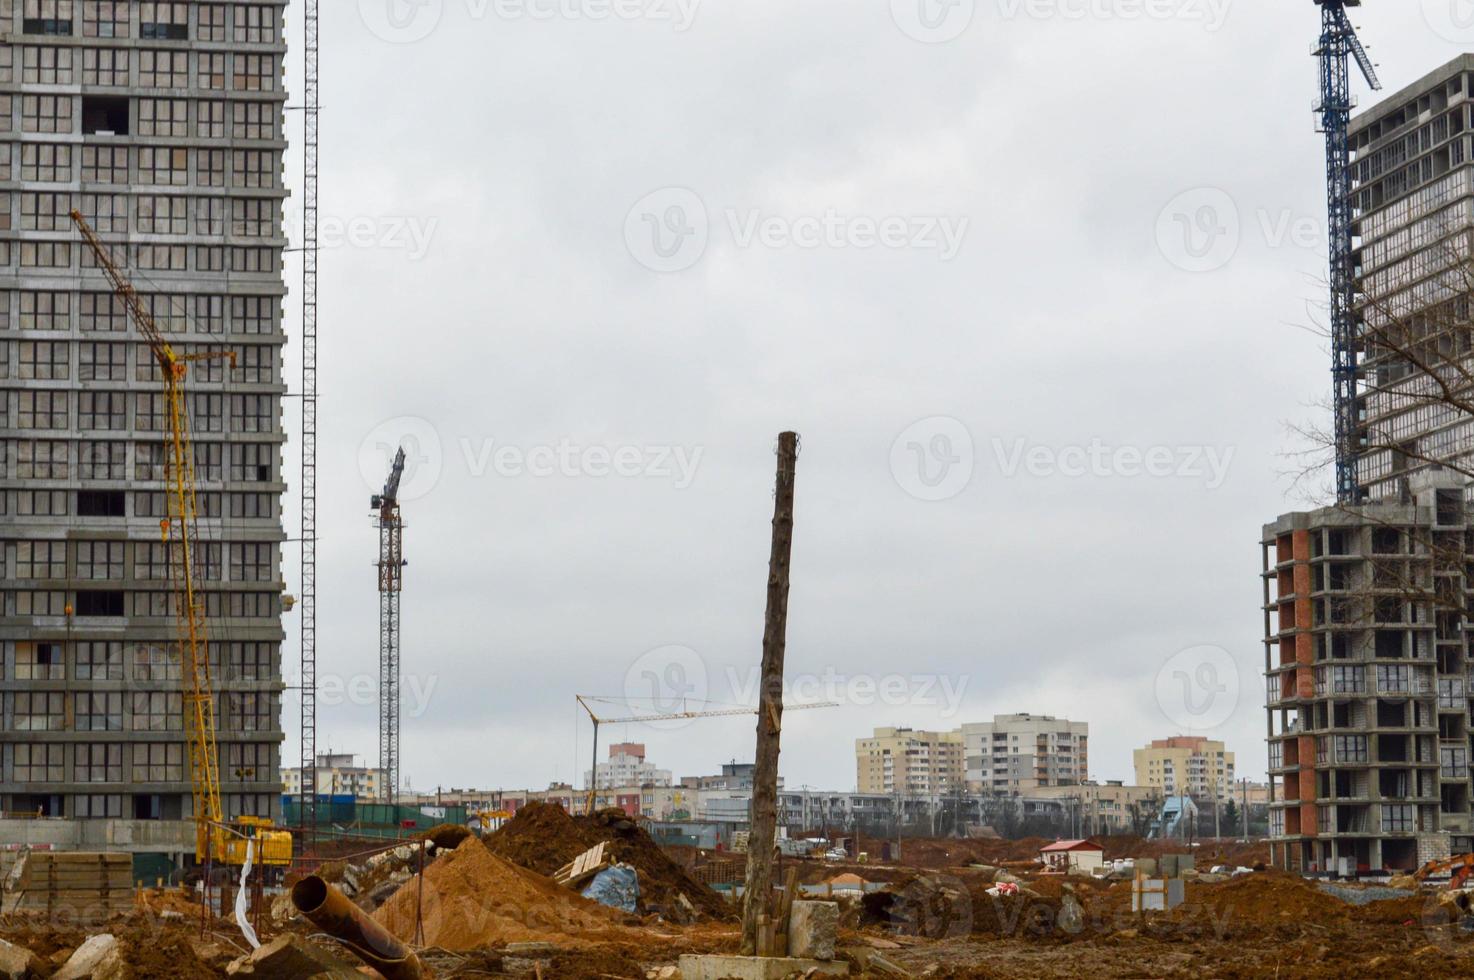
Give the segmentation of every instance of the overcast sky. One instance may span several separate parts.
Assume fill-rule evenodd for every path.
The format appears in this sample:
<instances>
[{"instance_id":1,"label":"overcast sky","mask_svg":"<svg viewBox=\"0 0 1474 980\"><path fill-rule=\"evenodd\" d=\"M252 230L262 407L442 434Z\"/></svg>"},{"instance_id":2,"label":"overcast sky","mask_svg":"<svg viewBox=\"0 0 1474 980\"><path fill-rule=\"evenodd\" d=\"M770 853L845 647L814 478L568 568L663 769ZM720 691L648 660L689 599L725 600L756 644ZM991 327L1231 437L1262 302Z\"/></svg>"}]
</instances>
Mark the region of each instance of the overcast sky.
<instances>
[{"instance_id":1,"label":"overcast sky","mask_svg":"<svg viewBox=\"0 0 1474 980\"><path fill-rule=\"evenodd\" d=\"M1018 710L1089 721L1091 776L1131 780L1131 748L1189 731L1227 740L1245 776L1265 771L1259 528L1305 500L1290 484L1292 423L1320 423L1330 366L1319 335L1325 262L1323 142L1314 129L1316 6L1228 0L626 0L364 0L323 5L319 515L319 746L376 760L377 601L369 495L388 470L387 448L406 437L403 770L415 786L532 787L583 777L591 742L575 693L647 698L604 715L639 714L679 696L750 704L761 647L776 433L801 433L787 662L793 700L845 703L786 717L781 770L789 786L853 789L855 740L880 725L946 729ZM1474 46L1452 0L1372 4L1356 15L1390 92ZM754 718L605 727L600 741L636 740L679 777L753 755ZM288 404L288 530L297 535L298 415ZM296 390L301 272L290 267L288 376ZM293 112L290 223L300 205L300 114ZM289 22L292 99L300 98L300 7ZM297 697L286 695L284 765L297 759ZM284 660L295 684L298 619L289 613ZM288 591L298 590L295 546L286 548Z\"/></svg>"}]
</instances>

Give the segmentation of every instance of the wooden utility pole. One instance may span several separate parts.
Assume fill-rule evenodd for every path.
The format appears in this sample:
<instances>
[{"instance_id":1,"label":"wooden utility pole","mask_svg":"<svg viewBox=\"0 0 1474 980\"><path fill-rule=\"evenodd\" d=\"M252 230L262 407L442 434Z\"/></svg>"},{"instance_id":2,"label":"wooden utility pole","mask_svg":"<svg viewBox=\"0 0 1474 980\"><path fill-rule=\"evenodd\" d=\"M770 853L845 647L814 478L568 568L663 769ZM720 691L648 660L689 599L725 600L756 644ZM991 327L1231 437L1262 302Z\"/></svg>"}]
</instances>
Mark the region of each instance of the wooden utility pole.
<instances>
[{"instance_id":1,"label":"wooden utility pole","mask_svg":"<svg viewBox=\"0 0 1474 980\"><path fill-rule=\"evenodd\" d=\"M794 490L798 438L795 432L782 432L778 438L776 487L762 656L752 800L751 829L747 857L744 898L742 955L772 955L768 945L773 853L776 841L778 765L783 701L783 681L793 522Z\"/></svg>"}]
</instances>

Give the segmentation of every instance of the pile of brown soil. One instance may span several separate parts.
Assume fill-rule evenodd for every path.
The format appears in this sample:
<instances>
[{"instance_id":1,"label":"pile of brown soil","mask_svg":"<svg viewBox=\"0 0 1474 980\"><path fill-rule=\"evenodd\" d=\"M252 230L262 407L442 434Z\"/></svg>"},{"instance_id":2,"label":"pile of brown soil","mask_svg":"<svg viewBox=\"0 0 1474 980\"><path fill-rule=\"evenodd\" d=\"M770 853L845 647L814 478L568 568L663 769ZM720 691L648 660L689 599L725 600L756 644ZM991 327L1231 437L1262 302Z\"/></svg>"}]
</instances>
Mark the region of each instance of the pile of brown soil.
<instances>
[{"instance_id":1,"label":"pile of brown soil","mask_svg":"<svg viewBox=\"0 0 1474 980\"><path fill-rule=\"evenodd\" d=\"M672 859L631 819L620 809L608 809L573 819L557 804L533 803L517 811L514 818L484 840L487 848L494 854L543 875L551 875L589 848L605 841L614 860L632 866L638 872L641 909L659 912L669 918L681 919L676 897L683 895L699 915L722 919L734 915L732 907L710 887L692 877L683 867Z\"/></svg>"},{"instance_id":2,"label":"pile of brown soil","mask_svg":"<svg viewBox=\"0 0 1474 980\"><path fill-rule=\"evenodd\" d=\"M494 855L475 839L467 839L457 848L428 865L423 875L423 890L419 876L405 883L372 916L403 941L416 941L416 921L422 922L424 945L454 950L471 950L510 942L547 941L570 947L635 937L622 924L626 917Z\"/></svg>"},{"instance_id":3,"label":"pile of brown soil","mask_svg":"<svg viewBox=\"0 0 1474 980\"><path fill-rule=\"evenodd\" d=\"M437 849L452 850L459 846L461 842L472 835L470 830L464 825L456 824L442 823L423 832L416 837L417 840L429 840Z\"/></svg>"}]
</instances>

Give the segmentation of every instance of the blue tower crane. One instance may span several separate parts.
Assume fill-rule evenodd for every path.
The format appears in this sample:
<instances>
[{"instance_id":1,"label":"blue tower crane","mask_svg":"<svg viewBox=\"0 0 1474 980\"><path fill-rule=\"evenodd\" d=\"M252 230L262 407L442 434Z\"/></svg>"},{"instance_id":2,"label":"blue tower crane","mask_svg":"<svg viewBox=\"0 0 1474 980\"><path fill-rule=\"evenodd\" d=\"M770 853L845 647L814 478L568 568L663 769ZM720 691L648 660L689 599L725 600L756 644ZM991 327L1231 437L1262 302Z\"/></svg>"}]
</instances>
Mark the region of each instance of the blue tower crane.
<instances>
[{"instance_id":1,"label":"blue tower crane","mask_svg":"<svg viewBox=\"0 0 1474 980\"><path fill-rule=\"evenodd\" d=\"M1356 502L1359 496L1356 469L1358 434L1357 383L1357 339L1353 253L1351 186L1352 182L1349 133L1353 102L1350 92L1350 59L1354 58L1372 90L1382 88L1373 65L1348 18L1346 8L1361 6L1361 0L1314 0L1322 9L1322 32L1314 54L1320 59L1320 101L1317 109L1326 141L1329 251L1330 321L1332 337L1337 498L1342 502Z\"/></svg>"}]
</instances>

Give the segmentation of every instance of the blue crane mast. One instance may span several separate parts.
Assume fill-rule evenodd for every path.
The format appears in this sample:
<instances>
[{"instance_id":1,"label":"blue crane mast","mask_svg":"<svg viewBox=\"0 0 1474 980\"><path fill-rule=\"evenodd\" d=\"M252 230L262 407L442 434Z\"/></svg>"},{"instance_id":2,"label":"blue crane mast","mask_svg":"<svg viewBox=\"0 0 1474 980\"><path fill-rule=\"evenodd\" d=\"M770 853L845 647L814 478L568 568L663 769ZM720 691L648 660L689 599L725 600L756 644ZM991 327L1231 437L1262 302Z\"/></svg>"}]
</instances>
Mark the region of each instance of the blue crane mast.
<instances>
[{"instance_id":1,"label":"blue crane mast","mask_svg":"<svg viewBox=\"0 0 1474 980\"><path fill-rule=\"evenodd\" d=\"M1349 133L1353 101L1350 91L1350 60L1354 58L1371 89L1380 91L1381 85L1373 65L1348 18L1346 8L1361 6L1361 0L1314 0L1322 9L1322 32L1315 53L1320 62L1320 101L1317 108L1326 142L1330 302L1330 324L1332 337L1337 498L1340 502L1355 503L1359 497L1356 463L1358 441L1356 288L1353 249L1352 178Z\"/></svg>"}]
</instances>

